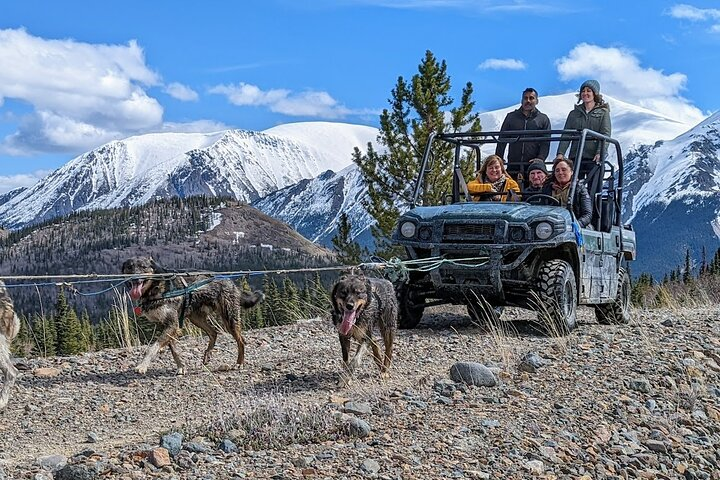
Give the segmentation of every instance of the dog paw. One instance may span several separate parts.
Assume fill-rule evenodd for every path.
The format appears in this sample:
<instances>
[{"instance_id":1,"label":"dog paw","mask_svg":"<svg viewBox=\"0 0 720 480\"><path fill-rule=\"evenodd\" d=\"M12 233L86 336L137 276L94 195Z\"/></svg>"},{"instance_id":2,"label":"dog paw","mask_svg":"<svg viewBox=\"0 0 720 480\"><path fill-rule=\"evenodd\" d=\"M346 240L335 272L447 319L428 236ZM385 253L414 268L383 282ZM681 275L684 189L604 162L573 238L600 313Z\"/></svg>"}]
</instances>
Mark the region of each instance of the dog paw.
<instances>
[{"instance_id":1,"label":"dog paw","mask_svg":"<svg viewBox=\"0 0 720 480\"><path fill-rule=\"evenodd\" d=\"M142 365L138 365L135 369L136 373L145 375L147 371L147 366Z\"/></svg>"},{"instance_id":2,"label":"dog paw","mask_svg":"<svg viewBox=\"0 0 720 480\"><path fill-rule=\"evenodd\" d=\"M186 375L186 368L182 367L183 368L178 368L176 374L177 376L181 376Z\"/></svg>"},{"instance_id":3,"label":"dog paw","mask_svg":"<svg viewBox=\"0 0 720 480\"><path fill-rule=\"evenodd\" d=\"M388 380L390 377L390 373L386 371L380 373L380 378L383 380Z\"/></svg>"}]
</instances>

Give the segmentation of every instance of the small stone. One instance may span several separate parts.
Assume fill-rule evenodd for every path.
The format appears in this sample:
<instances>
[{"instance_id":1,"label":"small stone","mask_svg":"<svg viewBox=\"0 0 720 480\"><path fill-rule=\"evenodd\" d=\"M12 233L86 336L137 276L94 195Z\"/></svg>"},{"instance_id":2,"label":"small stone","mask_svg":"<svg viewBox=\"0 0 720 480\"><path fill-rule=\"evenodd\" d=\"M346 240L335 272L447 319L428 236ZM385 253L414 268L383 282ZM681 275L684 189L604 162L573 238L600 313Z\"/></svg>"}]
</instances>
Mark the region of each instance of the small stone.
<instances>
[{"instance_id":1,"label":"small stone","mask_svg":"<svg viewBox=\"0 0 720 480\"><path fill-rule=\"evenodd\" d=\"M219 450L225 453L235 453L239 450L238 449L237 445L232 441L228 439L223 439L218 445L218 450Z\"/></svg>"},{"instance_id":2,"label":"small stone","mask_svg":"<svg viewBox=\"0 0 720 480\"><path fill-rule=\"evenodd\" d=\"M350 435L355 437L364 438L368 436L371 432L371 428L369 424L363 420L356 417L352 417L346 425L347 430Z\"/></svg>"},{"instance_id":3,"label":"small stone","mask_svg":"<svg viewBox=\"0 0 720 480\"><path fill-rule=\"evenodd\" d=\"M497 379L490 369L484 365L474 362L459 362L450 367L450 377L456 382L464 383L468 385L491 387L497 385Z\"/></svg>"},{"instance_id":4,"label":"small stone","mask_svg":"<svg viewBox=\"0 0 720 480\"><path fill-rule=\"evenodd\" d=\"M546 363L536 352L529 352L524 355L521 359L518 365L518 370L522 372L530 373L534 373Z\"/></svg>"},{"instance_id":5,"label":"small stone","mask_svg":"<svg viewBox=\"0 0 720 480\"><path fill-rule=\"evenodd\" d=\"M66 465L55 474L54 479L57 480L92 480L98 478L97 473L84 465Z\"/></svg>"},{"instance_id":6,"label":"small stone","mask_svg":"<svg viewBox=\"0 0 720 480\"><path fill-rule=\"evenodd\" d=\"M644 378L639 378L641 379L636 379L630 380L629 384L629 388L636 391L648 394L652 392L652 388L648 380Z\"/></svg>"},{"instance_id":7,"label":"small stone","mask_svg":"<svg viewBox=\"0 0 720 480\"><path fill-rule=\"evenodd\" d=\"M545 466L543 462L539 460L533 460L526 462L525 467L530 473L535 474L543 474L545 470Z\"/></svg>"},{"instance_id":8,"label":"small stone","mask_svg":"<svg viewBox=\"0 0 720 480\"><path fill-rule=\"evenodd\" d=\"M99 436L94 432L88 432L86 438L86 443L97 443L99 440Z\"/></svg>"},{"instance_id":9,"label":"small stone","mask_svg":"<svg viewBox=\"0 0 720 480\"><path fill-rule=\"evenodd\" d=\"M40 367L33 370L33 375L39 378L50 378L58 376L61 372L59 369L51 367Z\"/></svg>"},{"instance_id":10,"label":"small stone","mask_svg":"<svg viewBox=\"0 0 720 480\"><path fill-rule=\"evenodd\" d=\"M174 432L169 434L163 435L161 438L160 446L166 449L169 453L173 457L177 455L180 451L182 447L183 435L178 432Z\"/></svg>"},{"instance_id":11,"label":"small stone","mask_svg":"<svg viewBox=\"0 0 720 480\"><path fill-rule=\"evenodd\" d=\"M368 415L372 414L372 410L369 404L362 402L357 402L349 401L344 404L343 410L345 413L357 415Z\"/></svg>"},{"instance_id":12,"label":"small stone","mask_svg":"<svg viewBox=\"0 0 720 480\"><path fill-rule=\"evenodd\" d=\"M35 464L46 470L54 471L59 469L63 467L67 464L67 457L60 455L49 455L47 456L40 457L35 460Z\"/></svg>"},{"instance_id":13,"label":"small stone","mask_svg":"<svg viewBox=\"0 0 720 480\"><path fill-rule=\"evenodd\" d=\"M149 462L153 465L158 468L162 468L171 465L170 455L167 449L162 447L158 447L151 450L147 452L147 457Z\"/></svg>"},{"instance_id":14,"label":"small stone","mask_svg":"<svg viewBox=\"0 0 720 480\"><path fill-rule=\"evenodd\" d=\"M378 462L372 459L367 459L362 462L361 468L366 472L370 474L376 474L380 471L380 466Z\"/></svg>"}]
</instances>

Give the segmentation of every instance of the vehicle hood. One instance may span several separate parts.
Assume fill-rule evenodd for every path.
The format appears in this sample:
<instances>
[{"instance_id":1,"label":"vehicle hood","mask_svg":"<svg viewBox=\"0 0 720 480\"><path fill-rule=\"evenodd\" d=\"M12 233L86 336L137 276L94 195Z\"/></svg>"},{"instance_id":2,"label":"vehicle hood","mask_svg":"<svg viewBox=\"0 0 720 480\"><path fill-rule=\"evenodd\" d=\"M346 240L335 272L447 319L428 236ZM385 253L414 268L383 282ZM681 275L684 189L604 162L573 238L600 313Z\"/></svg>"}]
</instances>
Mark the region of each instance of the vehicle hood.
<instances>
[{"instance_id":1,"label":"vehicle hood","mask_svg":"<svg viewBox=\"0 0 720 480\"><path fill-rule=\"evenodd\" d=\"M483 202L468 202L455 204L438 206L424 206L416 207L406 212L402 217L404 219L413 218L421 222L433 222L439 219L444 221L481 220L503 220L511 223L522 222L528 223L532 220L554 218L560 221L571 222L570 212L565 207L534 205L525 203Z\"/></svg>"}]
</instances>

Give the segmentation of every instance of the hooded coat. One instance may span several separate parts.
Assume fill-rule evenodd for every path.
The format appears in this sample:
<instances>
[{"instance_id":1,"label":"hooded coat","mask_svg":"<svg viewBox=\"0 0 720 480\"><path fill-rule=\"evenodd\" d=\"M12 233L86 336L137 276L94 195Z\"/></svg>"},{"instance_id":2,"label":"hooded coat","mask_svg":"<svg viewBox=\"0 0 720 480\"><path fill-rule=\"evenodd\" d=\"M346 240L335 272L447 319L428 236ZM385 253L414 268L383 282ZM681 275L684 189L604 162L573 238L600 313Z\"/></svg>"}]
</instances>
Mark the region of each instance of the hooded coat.
<instances>
[{"instance_id":1,"label":"hooded coat","mask_svg":"<svg viewBox=\"0 0 720 480\"><path fill-rule=\"evenodd\" d=\"M580 103L573 108L569 113L565 123L564 129L569 130L577 130L588 129L607 136L611 136L611 124L609 106L607 103L595 106L590 112L586 112L584 104ZM601 154L603 142L587 138L581 158L587 160L592 160L596 154ZM570 142L566 140L560 142L557 153L565 155ZM576 156L577 145L580 141L573 141L569 152L568 157L574 159Z\"/></svg>"}]
</instances>

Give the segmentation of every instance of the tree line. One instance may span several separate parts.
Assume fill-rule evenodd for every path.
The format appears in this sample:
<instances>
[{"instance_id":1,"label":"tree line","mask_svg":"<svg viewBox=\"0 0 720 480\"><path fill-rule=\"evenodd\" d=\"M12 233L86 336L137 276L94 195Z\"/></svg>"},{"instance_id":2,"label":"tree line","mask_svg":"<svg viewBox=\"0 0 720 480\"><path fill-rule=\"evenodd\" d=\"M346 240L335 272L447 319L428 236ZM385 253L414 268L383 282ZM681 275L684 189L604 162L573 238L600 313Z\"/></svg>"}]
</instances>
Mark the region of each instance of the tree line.
<instances>
[{"instance_id":1,"label":"tree line","mask_svg":"<svg viewBox=\"0 0 720 480\"><path fill-rule=\"evenodd\" d=\"M60 288L53 310L49 315L36 314L21 316L21 329L11 347L14 354L23 357L71 356L91 351L97 351L109 348L122 348L150 344L161 332L162 328L140 316L133 315L132 307L124 293L118 292L115 303L105 317L93 323L86 309L79 314L68 299L68 290ZM241 310L240 315L244 330L291 324L301 319L324 317L330 309L329 296L325 281L319 273L295 281L288 276L265 275L262 281L262 289L265 295L264 301L252 308ZM203 335L198 328L186 321L185 334ZM246 279L242 279L237 286L246 290L252 289Z\"/></svg>"}]
</instances>

